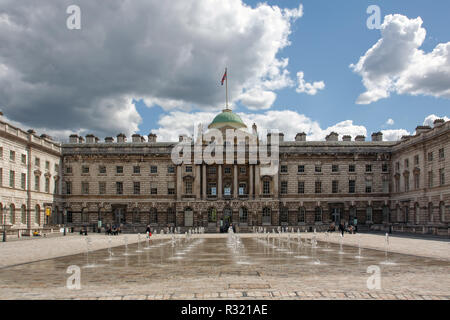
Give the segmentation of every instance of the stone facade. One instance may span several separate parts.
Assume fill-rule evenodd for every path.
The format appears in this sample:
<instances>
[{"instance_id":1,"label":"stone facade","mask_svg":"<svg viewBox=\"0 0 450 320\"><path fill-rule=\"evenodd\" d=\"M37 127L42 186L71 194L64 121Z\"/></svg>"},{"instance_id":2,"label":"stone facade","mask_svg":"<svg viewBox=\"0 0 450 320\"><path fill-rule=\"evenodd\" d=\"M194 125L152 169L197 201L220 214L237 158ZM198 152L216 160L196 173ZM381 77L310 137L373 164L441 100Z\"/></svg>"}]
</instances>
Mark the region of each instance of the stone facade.
<instances>
[{"instance_id":1,"label":"stone facade","mask_svg":"<svg viewBox=\"0 0 450 320\"><path fill-rule=\"evenodd\" d=\"M360 135L352 142L348 136L341 138L335 133L330 133L325 141L306 141L304 133L299 133L294 141L280 141L278 174L271 176L261 176L261 164L249 164L247 156L246 164L173 164L170 153L177 142L159 142L153 133L147 138L134 134L130 143L122 133L115 138L107 137L103 143L92 134L84 138L72 135L69 143L60 144L13 127L2 121L0 134L3 150L2 166L3 176L0 199L3 206L14 204L16 211L23 205L27 207L27 228L34 227L32 213L37 203L41 209L48 206L53 208L50 220L38 223L63 223L75 227L98 225L100 219L102 226L121 223L124 231L143 232L147 224L156 229L171 227L206 227L209 232L218 232L221 222L233 222L242 232L257 226L263 226L269 229L280 227L294 227L302 230L327 229L332 222L353 222L356 217L359 229L397 230L402 231L448 235L450 216L450 122L444 123L437 121L434 128L418 127L416 135L394 142L382 141L382 133L374 133L370 142ZM60 188L55 192L34 191L34 181L27 181L26 190L8 187L9 170L16 170L16 180L20 179L19 175L50 177L52 187L57 180ZM20 213L16 213L17 217L10 227L15 228L25 227L19 220ZM34 162L21 165L20 160L22 152ZM16 162L9 161L10 148L16 150ZM34 157L40 157L40 167L35 166ZM45 161L50 161L49 171L45 167ZM52 166L59 164L59 173Z\"/></svg>"}]
</instances>

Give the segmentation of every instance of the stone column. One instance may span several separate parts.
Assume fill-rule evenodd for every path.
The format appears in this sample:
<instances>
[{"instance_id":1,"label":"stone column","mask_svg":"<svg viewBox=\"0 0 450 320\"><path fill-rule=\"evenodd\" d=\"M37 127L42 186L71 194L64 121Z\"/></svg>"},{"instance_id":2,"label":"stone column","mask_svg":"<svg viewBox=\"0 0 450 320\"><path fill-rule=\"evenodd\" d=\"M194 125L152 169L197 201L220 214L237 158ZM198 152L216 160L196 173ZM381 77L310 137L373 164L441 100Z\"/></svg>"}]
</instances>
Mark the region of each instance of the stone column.
<instances>
[{"instance_id":1,"label":"stone column","mask_svg":"<svg viewBox=\"0 0 450 320\"><path fill-rule=\"evenodd\" d=\"M253 170L254 166L253 165L249 165L249 184L248 193L249 199L252 199L253 197L253 182L254 184Z\"/></svg>"},{"instance_id":2,"label":"stone column","mask_svg":"<svg viewBox=\"0 0 450 320\"><path fill-rule=\"evenodd\" d=\"M238 166L235 164L233 167L233 198L237 199L238 197Z\"/></svg>"},{"instance_id":3,"label":"stone column","mask_svg":"<svg viewBox=\"0 0 450 320\"><path fill-rule=\"evenodd\" d=\"M279 180L278 171L273 177L273 196L274 198L278 198Z\"/></svg>"},{"instance_id":4,"label":"stone column","mask_svg":"<svg viewBox=\"0 0 450 320\"><path fill-rule=\"evenodd\" d=\"M194 188L194 192L196 199L200 199L200 192L201 174L201 166L199 165L195 165L195 173Z\"/></svg>"},{"instance_id":5,"label":"stone column","mask_svg":"<svg viewBox=\"0 0 450 320\"><path fill-rule=\"evenodd\" d=\"M259 199L261 193L260 184L261 181L260 176L260 170L259 165L255 165L255 198L258 199Z\"/></svg>"},{"instance_id":6,"label":"stone column","mask_svg":"<svg viewBox=\"0 0 450 320\"><path fill-rule=\"evenodd\" d=\"M202 198L205 199L207 198L207 194L206 189L207 189L206 178L206 164L202 164Z\"/></svg>"},{"instance_id":7,"label":"stone column","mask_svg":"<svg viewBox=\"0 0 450 320\"><path fill-rule=\"evenodd\" d=\"M177 168L176 175L177 181L176 179L176 184L177 200L181 200L182 194L182 169L181 165L179 165L175 168Z\"/></svg>"},{"instance_id":8,"label":"stone column","mask_svg":"<svg viewBox=\"0 0 450 320\"><path fill-rule=\"evenodd\" d=\"M217 191L217 195L218 199L221 199L222 197L222 164L219 164L217 169L218 171Z\"/></svg>"}]
</instances>

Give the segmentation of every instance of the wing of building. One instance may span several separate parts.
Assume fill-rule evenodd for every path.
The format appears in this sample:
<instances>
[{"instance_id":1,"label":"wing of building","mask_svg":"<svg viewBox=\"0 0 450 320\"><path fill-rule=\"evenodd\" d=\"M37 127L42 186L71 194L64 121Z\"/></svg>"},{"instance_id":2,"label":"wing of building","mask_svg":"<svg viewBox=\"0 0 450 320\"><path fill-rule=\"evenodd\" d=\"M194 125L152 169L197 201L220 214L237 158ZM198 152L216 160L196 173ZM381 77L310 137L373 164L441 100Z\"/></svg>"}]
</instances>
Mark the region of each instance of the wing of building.
<instances>
[{"instance_id":1,"label":"wing of building","mask_svg":"<svg viewBox=\"0 0 450 320\"><path fill-rule=\"evenodd\" d=\"M37 136L33 130L25 131L0 120L0 196L2 227L12 232L29 232L36 229L66 225L78 229L84 227L93 228L120 225L125 232L143 232L148 225L157 230L170 227L179 227L182 232L187 228L201 226L210 232L218 232L221 225L233 223L239 231L248 231L259 226L268 228L289 227L311 230L325 230L333 223L357 224L359 229L386 230L390 227L397 231L449 235L450 207L450 122L436 120L433 127L417 126L416 136L407 136L396 142L383 141L381 133L373 133L369 142L361 135L352 140L348 135L341 138L335 133L330 133L324 141L308 141L305 133L298 133L294 141L285 141L280 133L279 156L276 175L266 174L260 161L251 162L248 147L244 163L237 161L209 164L204 161L188 163L176 164L171 160L172 150L179 142L160 142L154 133L145 137L135 134L129 142L124 134L105 138L103 143L93 135L82 137L71 135L68 143L55 142L45 135ZM248 130L239 116L226 109L208 126L209 130ZM261 141L254 124L250 135ZM188 145L194 149L194 141L184 138ZM208 142L201 140L200 147L206 149ZM271 135L266 138L270 145Z\"/></svg>"}]
</instances>

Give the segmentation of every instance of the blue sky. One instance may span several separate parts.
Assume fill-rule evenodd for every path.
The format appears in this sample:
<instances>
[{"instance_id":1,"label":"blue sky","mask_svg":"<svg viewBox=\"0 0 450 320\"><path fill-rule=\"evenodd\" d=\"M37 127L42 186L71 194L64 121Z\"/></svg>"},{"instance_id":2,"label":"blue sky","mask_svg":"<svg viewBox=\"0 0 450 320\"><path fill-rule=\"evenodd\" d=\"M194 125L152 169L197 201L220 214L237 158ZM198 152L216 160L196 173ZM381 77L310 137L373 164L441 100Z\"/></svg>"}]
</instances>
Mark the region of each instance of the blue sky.
<instances>
[{"instance_id":1,"label":"blue sky","mask_svg":"<svg viewBox=\"0 0 450 320\"><path fill-rule=\"evenodd\" d=\"M431 124L436 117L450 118L450 93L450 4L448 0L419 1L415 0L378 1L352 0L284 0L261 2L250 0L137 0L126 2L119 0L98 1L84 0L20 0L0 0L0 109L8 120L23 128L31 128L63 140L73 133L84 135L92 133L103 139L107 136L156 133L160 140L178 141L178 134L191 134L196 123L208 124L224 107L224 88L219 84L225 67L229 68L229 97L234 109L249 126L255 121L260 129L279 129L285 133L285 138L292 140L297 132L306 132L309 140L321 140L332 131L353 136L383 131L386 140L396 140L407 134L413 134L416 126L424 123ZM379 5L381 12L382 30L367 28L368 5ZM66 8L78 5L81 15L79 28L68 28L68 21L73 21Z\"/></svg>"},{"instance_id":2,"label":"blue sky","mask_svg":"<svg viewBox=\"0 0 450 320\"><path fill-rule=\"evenodd\" d=\"M328 127L338 122L351 119L356 123L365 126L369 133L384 129L403 128L411 132L430 114L445 116L450 114L450 99L425 96L398 95L394 93L388 98L380 100L369 105L357 105L355 101L360 93L364 91L360 76L351 71L349 65L356 62L380 37L380 30L369 30L366 25L366 21L369 16L365 11L369 5L376 4L380 6L382 17L389 14L401 14L411 18L421 17L427 33L422 49L427 52L431 51L437 44L450 41L450 20L447 15L450 10L450 2L443 0L430 2L405 0L383 1L348 0L343 1L303 0L304 15L293 24L290 38L291 44L280 51L278 56L289 58L288 69L293 76L298 69L304 71L306 81L323 80L327 87L314 96L298 93L292 88L287 88L277 91L277 98L270 110L293 110L303 114L320 123L321 127ZM144 120L140 128L143 134L158 126L157 121L164 112L160 107L147 108L140 103L137 108ZM290 0L266 1L271 5L276 5L283 8L294 8L298 6L298 1ZM388 117L396 121L393 126L385 125ZM248 109L241 105L235 111L248 113ZM246 4L253 6L260 2L247 0ZM232 72L239 72L232 69L230 76L232 82Z\"/></svg>"}]
</instances>

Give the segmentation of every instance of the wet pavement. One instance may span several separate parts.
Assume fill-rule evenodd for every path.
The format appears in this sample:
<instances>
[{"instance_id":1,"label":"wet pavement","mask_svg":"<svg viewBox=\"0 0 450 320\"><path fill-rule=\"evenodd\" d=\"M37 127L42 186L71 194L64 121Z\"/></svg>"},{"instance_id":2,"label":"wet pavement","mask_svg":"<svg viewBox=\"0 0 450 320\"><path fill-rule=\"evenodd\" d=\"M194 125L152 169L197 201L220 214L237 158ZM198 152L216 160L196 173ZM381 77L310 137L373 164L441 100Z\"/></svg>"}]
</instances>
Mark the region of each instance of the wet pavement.
<instances>
[{"instance_id":1,"label":"wet pavement","mask_svg":"<svg viewBox=\"0 0 450 320\"><path fill-rule=\"evenodd\" d=\"M6 299L211 299L220 298L299 299L450 299L450 261L441 260L367 249L320 241L315 246L313 241L304 238L299 242L297 234L282 238L272 234L249 237L235 235L219 238L210 238L194 235L189 237L178 235L172 239L151 240L148 244L145 239L139 243L35 262L0 269L0 299ZM67 273L68 266L79 266L81 271L81 290L67 289L66 284L71 274ZM380 289L373 288L375 282L367 281L373 274L368 272L368 266L373 270L374 266L380 270Z\"/></svg>"}]
</instances>

